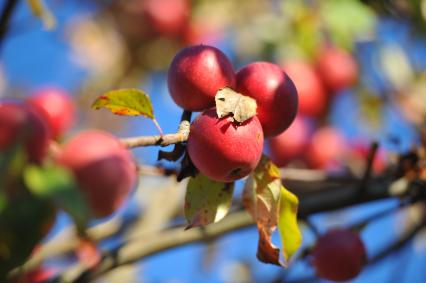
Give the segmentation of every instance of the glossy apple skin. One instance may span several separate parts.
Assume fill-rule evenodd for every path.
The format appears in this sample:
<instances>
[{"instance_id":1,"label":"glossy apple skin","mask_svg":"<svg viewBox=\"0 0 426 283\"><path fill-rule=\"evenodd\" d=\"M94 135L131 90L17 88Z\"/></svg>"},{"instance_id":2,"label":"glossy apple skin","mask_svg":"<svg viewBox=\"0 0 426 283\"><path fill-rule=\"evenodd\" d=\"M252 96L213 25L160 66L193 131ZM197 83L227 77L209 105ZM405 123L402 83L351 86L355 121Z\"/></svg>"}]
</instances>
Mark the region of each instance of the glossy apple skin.
<instances>
[{"instance_id":1,"label":"glossy apple skin","mask_svg":"<svg viewBox=\"0 0 426 283\"><path fill-rule=\"evenodd\" d=\"M154 30L159 33L165 35L176 35L180 34L184 32L185 28L189 21L190 7L188 0L143 0L143 8L144 14L148 20Z\"/></svg>"},{"instance_id":2,"label":"glossy apple skin","mask_svg":"<svg viewBox=\"0 0 426 283\"><path fill-rule=\"evenodd\" d=\"M358 75L358 66L356 61L352 55L344 50L334 47L327 47L320 52L317 59L317 70L327 88L332 91L335 92L345 89L351 86L356 82Z\"/></svg>"},{"instance_id":3,"label":"glossy apple skin","mask_svg":"<svg viewBox=\"0 0 426 283\"><path fill-rule=\"evenodd\" d=\"M294 121L286 131L277 136L268 139L269 150L270 158L277 166L281 167L285 166L290 162L298 158L300 158L305 154L310 142L310 138L312 134L313 130L310 121L306 117L298 115Z\"/></svg>"},{"instance_id":4,"label":"glossy apple skin","mask_svg":"<svg viewBox=\"0 0 426 283\"><path fill-rule=\"evenodd\" d=\"M51 137L51 132L43 116L32 106L20 101L0 101L0 154L12 148L21 141L24 146L27 156L29 162L40 164L48 152L49 141Z\"/></svg>"},{"instance_id":5,"label":"glossy apple skin","mask_svg":"<svg viewBox=\"0 0 426 283\"><path fill-rule=\"evenodd\" d=\"M288 128L295 118L298 108L298 97L296 88L290 77L286 75L282 69L278 65L267 62L255 62L245 66L236 74L237 82L237 91L242 94L254 98L257 103L257 114L262 126L265 137L275 136L281 133Z\"/></svg>"},{"instance_id":6,"label":"glossy apple skin","mask_svg":"<svg viewBox=\"0 0 426 283\"><path fill-rule=\"evenodd\" d=\"M186 110L193 111L202 111L215 105L214 97L219 89L227 86L233 88L235 87L235 74L232 65L224 53L215 47L204 45L194 45L182 49L174 58L169 68L168 75L168 86L171 95L176 104Z\"/></svg>"},{"instance_id":7,"label":"glossy apple skin","mask_svg":"<svg viewBox=\"0 0 426 283\"><path fill-rule=\"evenodd\" d=\"M76 108L74 103L72 99L68 93L61 89L52 87L41 89L33 94L32 96L27 99L28 102L38 108L44 113L49 126L50 126L52 134L52 138L56 139L62 136L72 125L75 119L75 114Z\"/></svg>"},{"instance_id":8,"label":"glossy apple skin","mask_svg":"<svg viewBox=\"0 0 426 283\"><path fill-rule=\"evenodd\" d=\"M326 91L325 93L324 87L320 78L313 67L308 62L292 60L285 63L283 67L284 71L289 75L296 87L298 95L299 109L299 113L315 118L322 117L325 113L328 101Z\"/></svg>"},{"instance_id":9,"label":"glossy apple skin","mask_svg":"<svg viewBox=\"0 0 426 283\"><path fill-rule=\"evenodd\" d=\"M336 129L330 126L327 126L316 130L313 135L308 150L307 148L306 160L308 164L311 168L318 169L332 170L339 169L342 165L342 159L347 152L348 148L346 141L340 132Z\"/></svg>"},{"instance_id":10,"label":"glossy apple skin","mask_svg":"<svg viewBox=\"0 0 426 283\"><path fill-rule=\"evenodd\" d=\"M105 217L110 215L125 201L136 181L136 167L132 155L120 142L117 138L110 134L102 131L94 130L87 130L77 135L67 143L57 157L58 163L63 165L71 170L74 174L80 189L84 194L95 217Z\"/></svg>"},{"instance_id":11,"label":"glossy apple skin","mask_svg":"<svg viewBox=\"0 0 426 283\"><path fill-rule=\"evenodd\" d=\"M315 268L318 275L323 278L335 281L344 281L352 279L358 275L361 271L366 262L366 251L363 242L357 233L348 230L338 229L331 230L319 238L313 250L313 265Z\"/></svg>"},{"instance_id":12,"label":"glossy apple skin","mask_svg":"<svg viewBox=\"0 0 426 283\"><path fill-rule=\"evenodd\" d=\"M194 121L191 126L190 133L187 145L188 153L192 161L198 170L205 175L213 180L224 182L231 182L246 176L255 169L261 157L264 139L261 125L257 117L255 116L239 125L236 124L227 117L219 119L216 113L216 109L212 108L203 112Z\"/></svg>"}]
</instances>

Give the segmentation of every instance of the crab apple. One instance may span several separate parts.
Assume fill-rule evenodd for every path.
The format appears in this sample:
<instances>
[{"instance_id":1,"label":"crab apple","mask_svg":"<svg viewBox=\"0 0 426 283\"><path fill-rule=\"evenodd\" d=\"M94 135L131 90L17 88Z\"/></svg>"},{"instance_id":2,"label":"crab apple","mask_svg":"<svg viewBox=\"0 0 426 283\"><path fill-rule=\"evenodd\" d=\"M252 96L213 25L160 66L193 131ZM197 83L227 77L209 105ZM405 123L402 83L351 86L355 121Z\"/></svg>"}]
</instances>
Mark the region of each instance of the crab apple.
<instances>
[{"instance_id":1,"label":"crab apple","mask_svg":"<svg viewBox=\"0 0 426 283\"><path fill-rule=\"evenodd\" d=\"M191 126L189 138L187 144L188 153L192 161L198 170L208 177L214 180L224 182L231 182L247 175L254 170L261 157L264 139L261 125L257 117L255 116L240 124L234 123L230 117L218 118L215 107L205 111L196 118Z\"/></svg>"},{"instance_id":2,"label":"crab apple","mask_svg":"<svg viewBox=\"0 0 426 283\"><path fill-rule=\"evenodd\" d=\"M42 114L30 105L19 101L4 101L0 103L0 152L3 152L11 148L18 143L22 142L29 161L36 163L41 163L48 151L49 142L51 135L50 130Z\"/></svg>"},{"instance_id":3,"label":"crab apple","mask_svg":"<svg viewBox=\"0 0 426 283\"><path fill-rule=\"evenodd\" d=\"M334 92L342 90L351 86L356 82L358 73L358 66L356 61L351 54L342 49L334 47L327 47L320 52L317 59L317 69L323 81L327 88Z\"/></svg>"},{"instance_id":4,"label":"crab apple","mask_svg":"<svg viewBox=\"0 0 426 283\"><path fill-rule=\"evenodd\" d=\"M277 65L269 62L254 62L242 68L236 75L237 85L237 91L242 94L254 98L257 103L257 111L259 119L262 125L263 131L265 136L274 136L279 134L288 128L293 121L296 115L298 107L298 97L296 88L294 84L287 74Z\"/></svg>"},{"instance_id":5,"label":"crab apple","mask_svg":"<svg viewBox=\"0 0 426 283\"><path fill-rule=\"evenodd\" d=\"M268 139L269 150L271 159L277 166L282 167L286 165L291 161L295 159L303 156L307 149L310 141L310 137L312 133L312 128L310 123L307 118L302 116L298 115L294 121L288 129L279 135Z\"/></svg>"},{"instance_id":6,"label":"crab apple","mask_svg":"<svg viewBox=\"0 0 426 283\"><path fill-rule=\"evenodd\" d=\"M325 112L328 100L324 87L320 78L313 67L307 62L300 60L293 60L285 63L283 67L284 71L287 73L294 83L296 87L299 101L299 112L310 117L321 117Z\"/></svg>"},{"instance_id":7,"label":"crab apple","mask_svg":"<svg viewBox=\"0 0 426 283\"><path fill-rule=\"evenodd\" d=\"M31 104L39 108L45 115L47 121L51 129L52 133L52 138L56 139L57 138L63 135L63 133L71 127L75 119L75 106L73 101L69 94L63 90L59 88L53 87L47 87L49 88L44 88L37 91L30 97L26 100Z\"/></svg>"},{"instance_id":8,"label":"crab apple","mask_svg":"<svg viewBox=\"0 0 426 283\"><path fill-rule=\"evenodd\" d=\"M228 87L234 88L235 84L235 74L232 66L225 54L215 47L204 45L194 45L182 49L174 58L169 68L168 75L168 87L171 95L176 104L186 110L193 111L201 111L214 106L214 98L219 88Z\"/></svg>"},{"instance_id":9,"label":"crab apple","mask_svg":"<svg viewBox=\"0 0 426 283\"><path fill-rule=\"evenodd\" d=\"M336 129L330 126L328 126L316 130L313 135L306 156L307 162L310 167L318 169L338 169L341 165L341 160L348 150L346 141L340 132Z\"/></svg>"},{"instance_id":10,"label":"crab apple","mask_svg":"<svg viewBox=\"0 0 426 283\"><path fill-rule=\"evenodd\" d=\"M121 143L117 138L110 134L99 130L87 130L77 135L67 143L57 157L58 162L71 170L74 174L80 189L86 197L89 206L92 212L95 217L103 217L108 216L114 212L125 200L136 181L136 167L132 155Z\"/></svg>"},{"instance_id":11,"label":"crab apple","mask_svg":"<svg viewBox=\"0 0 426 283\"><path fill-rule=\"evenodd\" d=\"M313 265L318 275L323 278L335 281L344 281L349 280L357 276L361 271L366 261L366 251L363 242L357 233L343 229L334 229L321 236L318 240L312 252L313 260Z\"/></svg>"},{"instance_id":12,"label":"crab apple","mask_svg":"<svg viewBox=\"0 0 426 283\"><path fill-rule=\"evenodd\" d=\"M188 0L145 0L143 2L144 14L155 31L161 34L166 35L176 35L181 34L184 30L189 21L190 7Z\"/></svg>"}]
</instances>

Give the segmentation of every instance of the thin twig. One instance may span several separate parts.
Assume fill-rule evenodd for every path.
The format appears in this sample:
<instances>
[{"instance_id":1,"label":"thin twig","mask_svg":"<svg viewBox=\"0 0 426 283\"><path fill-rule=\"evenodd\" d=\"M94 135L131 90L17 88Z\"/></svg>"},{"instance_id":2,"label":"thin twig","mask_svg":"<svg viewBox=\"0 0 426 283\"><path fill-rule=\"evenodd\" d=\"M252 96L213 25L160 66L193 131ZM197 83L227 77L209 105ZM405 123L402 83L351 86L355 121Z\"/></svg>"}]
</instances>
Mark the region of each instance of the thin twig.
<instances>
[{"instance_id":1,"label":"thin twig","mask_svg":"<svg viewBox=\"0 0 426 283\"><path fill-rule=\"evenodd\" d=\"M19 1L20 0L8 0L5 4L0 16L0 48L3 43L8 31L9 25L10 20L17 5Z\"/></svg>"},{"instance_id":2,"label":"thin twig","mask_svg":"<svg viewBox=\"0 0 426 283\"><path fill-rule=\"evenodd\" d=\"M190 123L189 119L187 120L182 120L176 133L163 135L149 136L145 136L130 138L121 139L122 142L126 147L131 148L149 146L166 146L183 142L187 141L189 135L190 127Z\"/></svg>"},{"instance_id":3,"label":"thin twig","mask_svg":"<svg viewBox=\"0 0 426 283\"><path fill-rule=\"evenodd\" d=\"M370 148L370 150L367 158L366 167L362 178L360 184L358 194L359 198L360 197L366 192L371 175L373 165L376 155L378 147L378 143L377 142L373 142Z\"/></svg>"}]
</instances>

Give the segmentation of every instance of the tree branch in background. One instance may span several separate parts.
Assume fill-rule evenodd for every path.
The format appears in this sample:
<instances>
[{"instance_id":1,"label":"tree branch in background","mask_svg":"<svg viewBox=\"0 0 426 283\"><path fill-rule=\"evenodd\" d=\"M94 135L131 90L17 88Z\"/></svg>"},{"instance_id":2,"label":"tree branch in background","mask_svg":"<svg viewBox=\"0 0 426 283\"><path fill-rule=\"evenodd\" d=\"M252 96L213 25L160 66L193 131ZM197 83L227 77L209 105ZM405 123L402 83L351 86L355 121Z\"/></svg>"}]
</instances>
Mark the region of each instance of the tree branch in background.
<instances>
[{"instance_id":1,"label":"tree branch in background","mask_svg":"<svg viewBox=\"0 0 426 283\"><path fill-rule=\"evenodd\" d=\"M4 7L1 13L0 18L0 48L1 48L4 42L4 40L7 34L9 26L9 23L14 11L18 4L19 0L7 0L4 5Z\"/></svg>"},{"instance_id":2,"label":"tree branch in background","mask_svg":"<svg viewBox=\"0 0 426 283\"><path fill-rule=\"evenodd\" d=\"M101 275L118 266L132 263L144 258L172 248L202 241L210 240L226 234L230 232L246 228L254 224L250 215L245 210L228 215L223 221L203 227L187 230L183 230L182 227L175 228L151 235L152 236L141 237L129 242L122 246L107 253L103 258L100 264L92 269L88 269L84 266L80 264L75 265L64 273L62 277L62 281L67 282L89 282L93 279Z\"/></svg>"},{"instance_id":3,"label":"tree branch in background","mask_svg":"<svg viewBox=\"0 0 426 283\"><path fill-rule=\"evenodd\" d=\"M391 181L384 178L375 178L371 179L365 192L361 197L358 197L360 178L328 176L324 172L305 170L292 169L288 171L283 181L299 198L299 218L304 219L315 213L339 209L354 205L391 197L388 191ZM100 266L96 267L96 271L89 272L95 274L103 273L111 269L113 260L115 266L126 264L170 248L176 247L193 242L201 241L243 228L253 224L252 220L242 217L240 211L229 215L219 223L208 226L203 229L193 229L185 232L182 227L173 228L131 239L118 249L119 254L113 258L111 254L107 255ZM46 243L32 258L14 273L31 270L42 263L46 259L70 252L75 248L78 242L75 235L65 240L54 237L55 241ZM88 233L91 238L98 241L108 238L121 229L121 224L115 222L105 229L103 224L89 229ZM76 278L85 270L80 266L74 266L72 275L67 271L68 276ZM307 180L301 180L299 176L312 176ZM200 231L209 231L214 234L205 234ZM108 263L103 263L105 259ZM135 249L138 245L142 246ZM127 248L128 244L131 248Z\"/></svg>"}]
</instances>

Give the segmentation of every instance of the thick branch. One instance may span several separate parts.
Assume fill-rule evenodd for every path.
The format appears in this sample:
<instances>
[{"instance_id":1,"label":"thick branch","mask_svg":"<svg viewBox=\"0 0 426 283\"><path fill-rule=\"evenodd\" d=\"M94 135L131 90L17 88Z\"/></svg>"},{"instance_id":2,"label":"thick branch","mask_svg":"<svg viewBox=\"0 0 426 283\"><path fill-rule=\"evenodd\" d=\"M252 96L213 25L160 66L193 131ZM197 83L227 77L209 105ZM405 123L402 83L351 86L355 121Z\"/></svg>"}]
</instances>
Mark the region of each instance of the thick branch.
<instances>
[{"instance_id":1,"label":"thick branch","mask_svg":"<svg viewBox=\"0 0 426 283\"><path fill-rule=\"evenodd\" d=\"M283 175L286 177L283 181L287 187L291 189L299 198L300 203L299 208L299 217L304 218L315 213L339 209L348 206L390 197L388 190L390 184L389 180L381 178L373 178L369 183L368 189L361 198L358 197L359 179L351 177L331 177L319 171L293 169L288 171ZM22 267L16 271L30 270L41 263L45 259L72 251L78 243L76 239L72 238L65 241L58 239L42 248L43 253L38 253L32 258ZM119 226L112 229L91 228L89 234L94 241L99 241L109 237L121 228ZM231 214L218 224L227 226L227 232L235 231L246 226L247 223L238 223ZM182 227L178 227L175 231L182 231L178 233L191 233L188 235L193 235L194 231L198 231L198 229L184 232ZM176 242L170 247L175 247L187 242L182 242L176 237ZM171 238L162 237L155 239L156 243L158 239L167 239L166 244L170 245ZM145 235L140 242L150 243ZM161 235L169 235L170 230L164 230ZM151 251L159 246L150 246ZM308 181L300 180L300 177L308 179ZM208 225L207 230L212 228ZM188 241L191 238L184 238Z\"/></svg>"},{"instance_id":2,"label":"thick branch","mask_svg":"<svg viewBox=\"0 0 426 283\"><path fill-rule=\"evenodd\" d=\"M251 217L245 210L228 215L223 221L201 228L195 228L188 230L183 230L182 227L174 228L161 233L157 233L150 236L141 237L127 243L123 246L106 254L99 266L91 270L85 270L84 266L78 264L63 275L64 281L79 282L87 282L108 271L117 266L132 263L144 258L175 247L186 245L192 243L214 239L227 233L251 226L254 223Z\"/></svg>"},{"instance_id":3,"label":"thick branch","mask_svg":"<svg viewBox=\"0 0 426 283\"><path fill-rule=\"evenodd\" d=\"M190 127L190 122L191 112L185 111L183 115L182 114L182 119L177 132L173 134L160 135L154 136L144 136L131 138L121 139L122 143L129 148L141 147L146 146L166 146L183 142L187 141L189 135Z\"/></svg>"}]
</instances>

